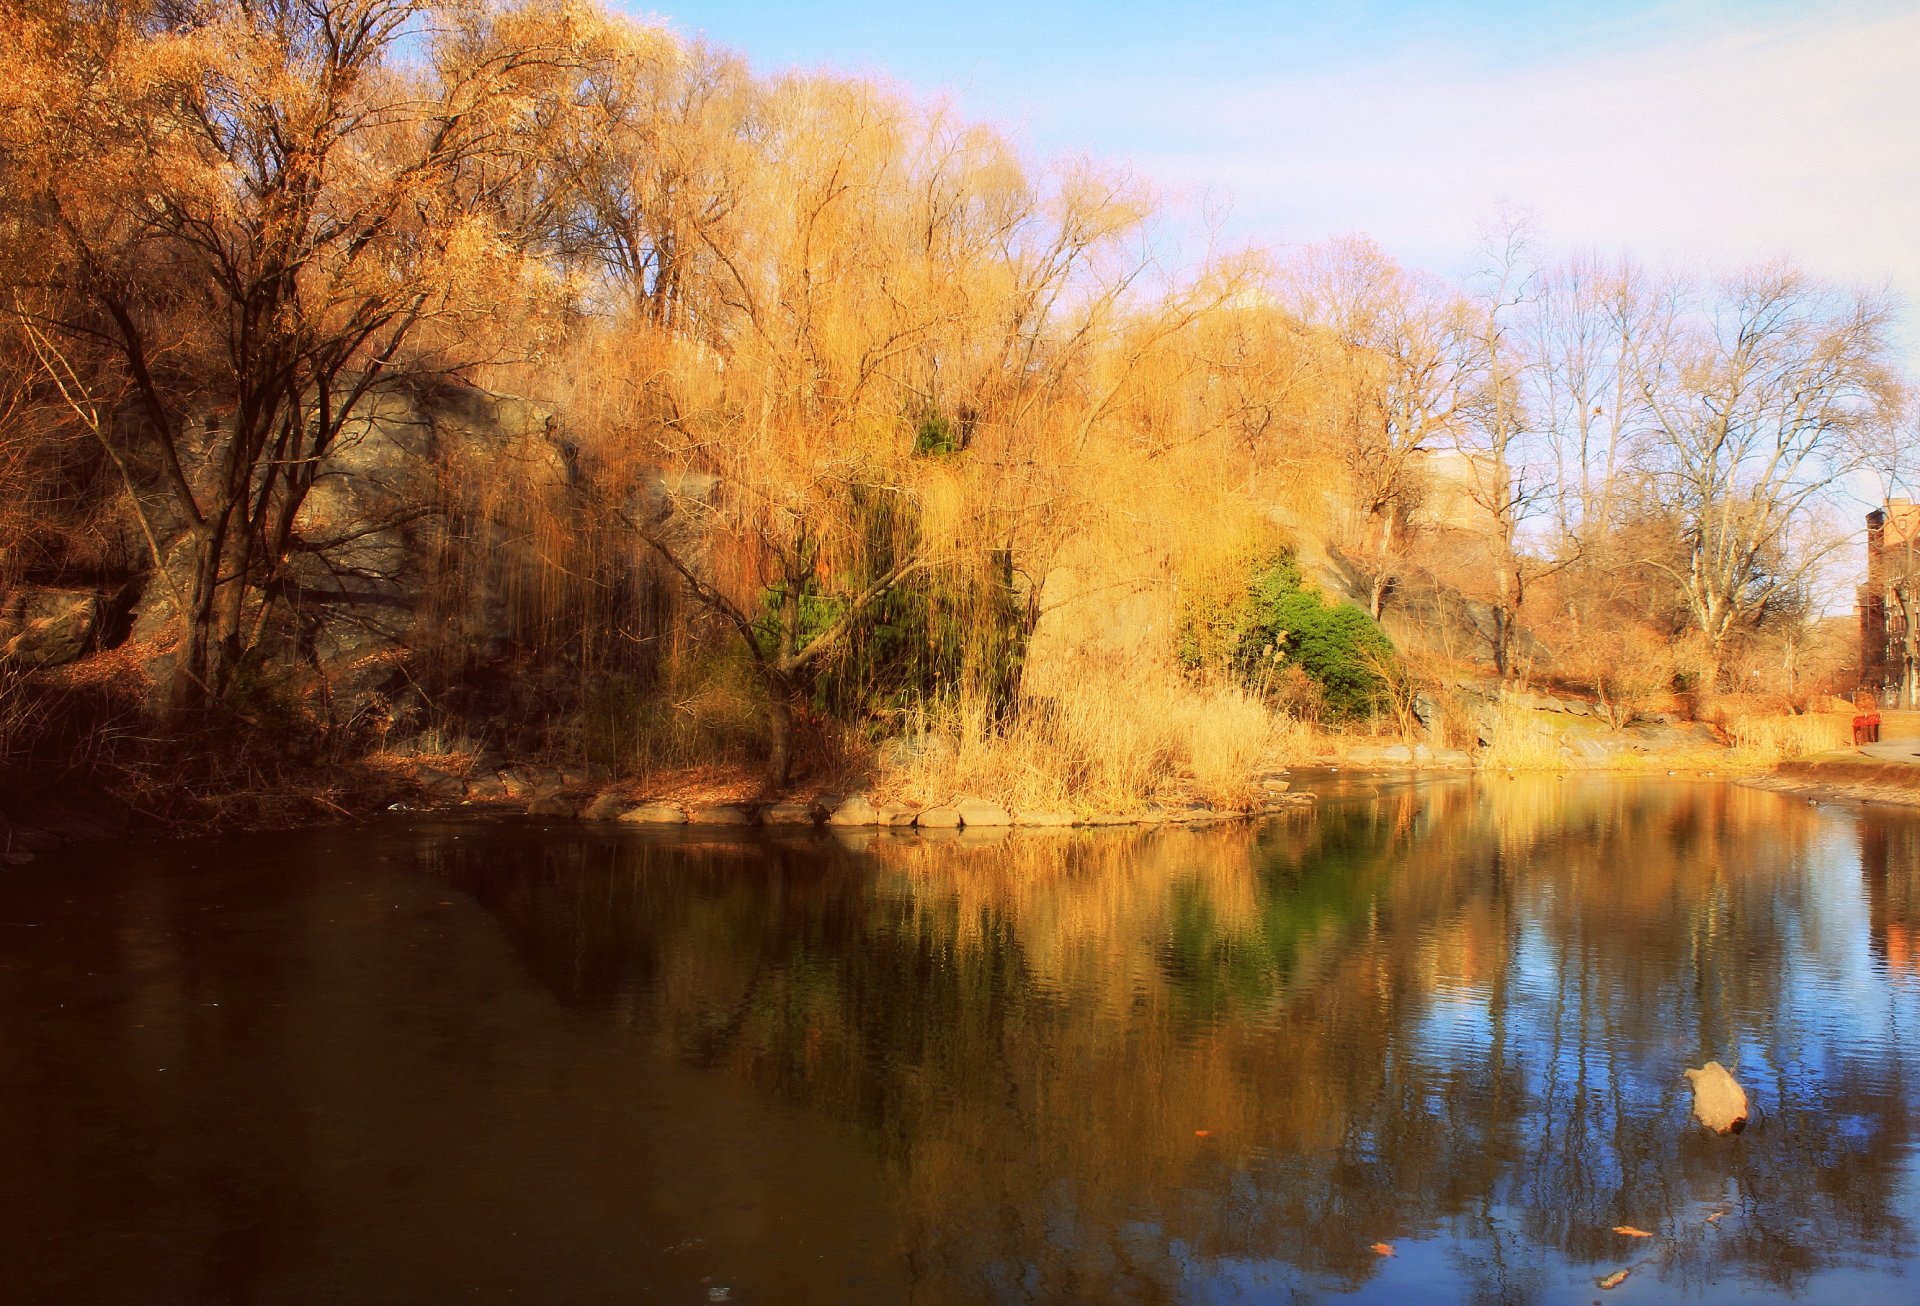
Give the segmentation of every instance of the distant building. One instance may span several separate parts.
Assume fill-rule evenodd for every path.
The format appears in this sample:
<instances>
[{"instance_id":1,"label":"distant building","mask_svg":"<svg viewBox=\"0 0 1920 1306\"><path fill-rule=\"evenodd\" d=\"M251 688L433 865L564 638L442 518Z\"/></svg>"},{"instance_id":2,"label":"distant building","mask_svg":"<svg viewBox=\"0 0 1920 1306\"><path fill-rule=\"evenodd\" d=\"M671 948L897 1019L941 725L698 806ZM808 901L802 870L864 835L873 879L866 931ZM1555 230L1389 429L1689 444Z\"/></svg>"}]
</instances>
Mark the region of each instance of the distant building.
<instances>
[{"instance_id":1,"label":"distant building","mask_svg":"<svg viewBox=\"0 0 1920 1306\"><path fill-rule=\"evenodd\" d=\"M1884 508L1867 513L1867 576L1857 595L1860 631L1860 679L1862 688L1881 698L1886 705L1913 707L1920 688L1920 669L1915 665L1909 627L1916 607L1920 607L1920 506L1903 497L1890 498Z\"/></svg>"},{"instance_id":2,"label":"distant building","mask_svg":"<svg viewBox=\"0 0 1920 1306\"><path fill-rule=\"evenodd\" d=\"M1498 536L1500 524L1490 505L1496 501L1500 481L1493 461L1483 453L1447 446L1421 450L1411 462L1422 478L1423 495L1411 516L1414 525L1431 529L1462 531L1488 539Z\"/></svg>"}]
</instances>

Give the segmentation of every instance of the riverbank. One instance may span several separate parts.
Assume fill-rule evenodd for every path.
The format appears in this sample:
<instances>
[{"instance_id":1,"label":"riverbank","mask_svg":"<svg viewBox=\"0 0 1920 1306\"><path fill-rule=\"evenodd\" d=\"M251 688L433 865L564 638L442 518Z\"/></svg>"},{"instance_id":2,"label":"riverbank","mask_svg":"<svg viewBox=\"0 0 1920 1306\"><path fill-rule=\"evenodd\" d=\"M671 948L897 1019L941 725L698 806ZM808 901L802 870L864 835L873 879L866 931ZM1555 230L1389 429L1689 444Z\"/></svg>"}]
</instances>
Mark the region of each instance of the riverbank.
<instances>
[{"instance_id":1,"label":"riverbank","mask_svg":"<svg viewBox=\"0 0 1920 1306\"><path fill-rule=\"evenodd\" d=\"M106 784L49 783L36 790L17 789L0 802L0 866L25 864L69 844L169 838L235 829L292 829L356 821L391 811L648 825L795 826L927 830L1203 825L1311 809L1316 789L1360 778L1420 779L1530 773L1675 775L1740 778L1757 787L1873 801L1920 803L1920 768L1839 753L1778 765L1778 756L1736 743L1707 723L1654 718L1619 730L1544 696L1508 705L1471 751L1377 736L1316 734L1293 738L1285 755L1240 763L1230 784L1173 783L1122 804L1081 797L1038 803L993 788L927 784L927 777L879 756L814 767L815 775L780 792L768 791L763 774L751 765L714 763L619 777L604 766L469 752L381 751L346 763L290 767L269 778L248 767L219 778L254 780L186 793L179 784L132 792Z\"/></svg>"},{"instance_id":2,"label":"riverbank","mask_svg":"<svg viewBox=\"0 0 1920 1306\"><path fill-rule=\"evenodd\" d=\"M1800 794L1817 801L1847 801L1920 807L1920 762L1885 761L1854 753L1839 753L1784 762L1770 774L1743 777L1741 783L1776 792Z\"/></svg>"}]
</instances>

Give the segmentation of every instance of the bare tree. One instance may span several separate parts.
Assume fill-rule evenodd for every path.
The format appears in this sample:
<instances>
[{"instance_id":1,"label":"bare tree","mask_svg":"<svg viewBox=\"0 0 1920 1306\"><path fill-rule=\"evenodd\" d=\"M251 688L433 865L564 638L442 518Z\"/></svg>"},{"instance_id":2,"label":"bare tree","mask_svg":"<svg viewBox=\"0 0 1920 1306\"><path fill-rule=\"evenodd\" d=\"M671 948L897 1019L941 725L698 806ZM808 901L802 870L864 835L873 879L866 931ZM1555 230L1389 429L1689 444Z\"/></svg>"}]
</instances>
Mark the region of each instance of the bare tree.
<instances>
[{"instance_id":1,"label":"bare tree","mask_svg":"<svg viewBox=\"0 0 1920 1306\"><path fill-rule=\"evenodd\" d=\"M506 200L540 153L537 109L560 94L556 70L578 65L589 16L559 9L444 9L429 0L339 0L258 5L215 0L199 6L155 8L141 23L84 26L62 47L50 79L70 96L74 111L12 141L41 183L28 208L55 268L19 307L45 363L77 392L130 394L138 417L113 428L166 485L186 547L156 562L182 598L172 700L181 706L218 697L234 667L258 639L300 541L301 510L329 452L378 386L410 368L446 372L454 356L417 347L431 326L483 320L514 275L506 267L533 233L513 230ZM418 72L393 57L405 42L425 43L432 66Z\"/></svg>"},{"instance_id":2,"label":"bare tree","mask_svg":"<svg viewBox=\"0 0 1920 1306\"><path fill-rule=\"evenodd\" d=\"M1704 646L1709 673L1718 677L1730 641L1803 589L1824 551L1792 549L1798 527L1843 478L1866 464L1892 416L1896 385L1888 360L1889 309L1883 298L1838 290L1779 263L1740 274L1708 299L1675 291L1657 325L1635 354L1635 380L1651 426L1644 457L1650 487L1678 542L1675 554L1648 560L1671 579Z\"/></svg>"},{"instance_id":3,"label":"bare tree","mask_svg":"<svg viewBox=\"0 0 1920 1306\"><path fill-rule=\"evenodd\" d=\"M1369 608L1377 619L1422 491L1421 458L1456 429L1474 389L1471 314L1462 297L1443 285L1400 268L1368 240L1350 237L1310 251L1295 270L1291 292L1296 310L1308 322L1330 332L1338 346L1339 383L1328 412L1334 449L1348 477L1348 491L1368 528L1363 548L1373 575Z\"/></svg>"}]
</instances>

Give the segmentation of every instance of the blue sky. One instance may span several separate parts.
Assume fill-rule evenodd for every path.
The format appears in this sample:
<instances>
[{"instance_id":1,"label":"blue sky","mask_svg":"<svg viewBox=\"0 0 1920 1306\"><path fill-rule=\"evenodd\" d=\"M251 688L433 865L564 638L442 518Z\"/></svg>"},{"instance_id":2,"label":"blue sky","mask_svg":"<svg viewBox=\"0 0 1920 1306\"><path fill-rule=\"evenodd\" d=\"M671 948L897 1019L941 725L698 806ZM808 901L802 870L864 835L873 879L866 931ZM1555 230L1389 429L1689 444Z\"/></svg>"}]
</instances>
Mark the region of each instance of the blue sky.
<instances>
[{"instance_id":1,"label":"blue sky","mask_svg":"<svg viewBox=\"0 0 1920 1306\"><path fill-rule=\"evenodd\" d=\"M1189 9L1138 3L775 4L757 0L689 0L675 8L630 7L744 53L765 73L797 67L880 74L921 95L948 95L970 116L1003 126L1040 155L1085 154L1127 165L1165 190L1178 213L1225 208L1225 234L1278 249L1361 230L1407 262L1456 275L1471 262L1477 225L1503 200L1534 211L1546 246L1630 250L1649 262L1725 266L1784 253L1822 276L1893 287L1907 319L1903 340L1920 339L1920 5L1869 0L1806 3L1595 4L1221 3ZM1920 373L1920 348L1907 348L1910 369Z\"/></svg>"}]
</instances>

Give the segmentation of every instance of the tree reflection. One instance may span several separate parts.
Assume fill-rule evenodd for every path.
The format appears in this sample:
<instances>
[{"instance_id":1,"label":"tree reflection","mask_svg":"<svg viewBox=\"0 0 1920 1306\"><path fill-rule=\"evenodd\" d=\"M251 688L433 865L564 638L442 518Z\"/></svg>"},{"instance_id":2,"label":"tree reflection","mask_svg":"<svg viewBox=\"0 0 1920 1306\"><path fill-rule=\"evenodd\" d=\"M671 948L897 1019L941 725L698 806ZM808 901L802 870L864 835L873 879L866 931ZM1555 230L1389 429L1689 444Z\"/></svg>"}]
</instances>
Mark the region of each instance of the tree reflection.
<instances>
[{"instance_id":1,"label":"tree reflection","mask_svg":"<svg viewBox=\"0 0 1920 1306\"><path fill-rule=\"evenodd\" d=\"M423 852L500 917L530 968L566 1002L654 1042L661 1052L850 1121L888 1159L907 1220L906 1257L927 1299L1187 1299L1228 1281L1338 1290L1381 1272L1373 1242L1440 1239L1472 1292L1485 1300L1527 1300L1575 1277L1629 1262L1688 1292L1737 1276L1793 1292L1824 1268L1908 1252L1903 1164L1913 1144L1905 1050L1893 1032L1913 1002L1884 972L1912 966L1904 931L1920 928L1920 825L1868 817L1859 823L1869 939L1848 925L1861 912L1844 819L1738 787L1515 780L1347 795L1308 820L1212 831L969 839L582 842ZM1681 1069L1713 1057L1736 1067L1763 1116L1740 1140L1715 1139L1691 1126ZM1623 1223L1656 1232L1646 1244L1613 1233ZM1868 945L1882 970L1849 964Z\"/></svg>"}]
</instances>

